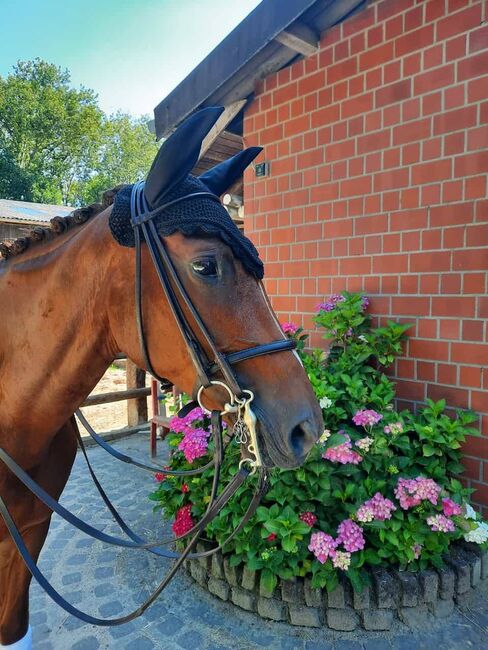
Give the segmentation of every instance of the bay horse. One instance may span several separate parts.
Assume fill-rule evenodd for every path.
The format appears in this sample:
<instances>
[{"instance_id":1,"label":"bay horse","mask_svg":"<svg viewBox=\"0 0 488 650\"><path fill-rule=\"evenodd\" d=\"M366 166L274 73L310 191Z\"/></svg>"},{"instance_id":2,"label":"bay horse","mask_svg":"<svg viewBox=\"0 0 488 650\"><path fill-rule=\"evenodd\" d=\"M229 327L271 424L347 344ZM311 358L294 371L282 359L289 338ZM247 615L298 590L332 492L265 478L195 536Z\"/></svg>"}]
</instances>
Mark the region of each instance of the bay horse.
<instances>
[{"instance_id":1,"label":"bay horse","mask_svg":"<svg viewBox=\"0 0 488 650\"><path fill-rule=\"evenodd\" d=\"M114 233L114 201L125 189L121 187L105 194L103 203L76 210L67 218L55 218L50 229L35 229L31 236L0 247L4 260L0 262L0 447L57 501L69 476L77 448L77 427L73 414L90 393L115 357L122 352L138 366L164 377L189 394L205 388L205 406L220 409L228 402L229 382L233 393L241 386L252 392L258 442L263 465L290 468L301 464L322 430L322 414L297 355L282 347L269 356L263 356L270 341L284 338L258 274L249 269L256 266L252 244L243 237L237 243L222 212L223 233L206 225L201 218L211 200L216 211L225 209L214 201L233 185L260 149L242 152L195 179L190 174L198 158L202 142L221 113L221 108L207 108L187 119L161 146L146 180L143 197L148 211L162 211L157 217L165 228L163 208L184 199L167 200L190 179L206 189L190 196L196 223L178 227L158 237L177 274L169 283L171 289L179 281L191 302L175 307L198 333L195 323L199 318L211 334L211 342L198 334L195 346L217 364L218 376L227 391L211 380L205 382L206 372L195 361L198 351L189 346L172 306L161 290L160 279L146 241L140 247L140 278L134 264L134 245L121 240L135 228L128 222L126 234ZM2 520L0 520L0 647L29 648L28 591L31 577ZM0 492L34 560L38 558L50 525L51 512L1 463L0 468ZM244 350L234 374L226 372L225 359ZM138 300L143 324L143 341L137 316ZM260 357L244 353L261 347ZM138 280L141 284L139 297L133 292Z\"/></svg>"}]
</instances>

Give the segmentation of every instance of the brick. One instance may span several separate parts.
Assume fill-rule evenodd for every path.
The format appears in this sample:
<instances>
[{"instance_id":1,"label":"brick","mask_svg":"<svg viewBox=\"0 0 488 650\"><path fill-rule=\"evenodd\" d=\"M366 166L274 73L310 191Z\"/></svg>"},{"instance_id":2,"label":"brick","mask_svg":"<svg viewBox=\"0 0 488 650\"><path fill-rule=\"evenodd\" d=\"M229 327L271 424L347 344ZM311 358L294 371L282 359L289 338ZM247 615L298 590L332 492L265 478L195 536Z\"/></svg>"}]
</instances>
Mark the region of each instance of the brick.
<instances>
[{"instance_id":1,"label":"brick","mask_svg":"<svg viewBox=\"0 0 488 650\"><path fill-rule=\"evenodd\" d=\"M359 70L363 71L385 64L393 59L393 42L389 42L375 47L374 47L359 56Z\"/></svg>"},{"instance_id":2,"label":"brick","mask_svg":"<svg viewBox=\"0 0 488 650\"><path fill-rule=\"evenodd\" d=\"M418 95L438 89L450 86L455 82L455 73L454 64L450 64L418 75L414 79L414 94ZM459 76L458 77L458 81L460 81Z\"/></svg>"},{"instance_id":3,"label":"brick","mask_svg":"<svg viewBox=\"0 0 488 650\"><path fill-rule=\"evenodd\" d=\"M472 153L462 156L457 157L454 162L454 174L456 177L463 176L476 175L488 171L488 151L480 151L478 152Z\"/></svg>"},{"instance_id":4,"label":"brick","mask_svg":"<svg viewBox=\"0 0 488 650\"><path fill-rule=\"evenodd\" d=\"M476 77L479 77L485 74L488 66L488 52L484 52L472 56L462 60L457 63L457 81L459 82Z\"/></svg>"},{"instance_id":5,"label":"brick","mask_svg":"<svg viewBox=\"0 0 488 650\"><path fill-rule=\"evenodd\" d=\"M358 615L351 609L328 609L326 613L326 620L329 628L340 631L353 631L358 626L359 619Z\"/></svg>"},{"instance_id":6,"label":"brick","mask_svg":"<svg viewBox=\"0 0 488 650\"><path fill-rule=\"evenodd\" d=\"M394 145L410 143L421 140L431 136L431 119L427 118L422 119L406 123L393 129L393 143Z\"/></svg>"},{"instance_id":7,"label":"brick","mask_svg":"<svg viewBox=\"0 0 488 650\"><path fill-rule=\"evenodd\" d=\"M389 85L377 90L375 93L375 103L376 107L381 107L393 103L403 101L411 96L411 83L410 79L406 79L390 85Z\"/></svg>"},{"instance_id":8,"label":"brick","mask_svg":"<svg viewBox=\"0 0 488 650\"><path fill-rule=\"evenodd\" d=\"M261 617L277 621L285 621L287 617L287 609L285 604L280 600L265 598L258 598L257 603L257 612Z\"/></svg>"},{"instance_id":9,"label":"brick","mask_svg":"<svg viewBox=\"0 0 488 650\"><path fill-rule=\"evenodd\" d=\"M387 630L391 629L394 614L392 610L383 609L381 610L367 610L362 612L361 616L364 628L367 630L374 631Z\"/></svg>"},{"instance_id":10,"label":"brick","mask_svg":"<svg viewBox=\"0 0 488 650\"><path fill-rule=\"evenodd\" d=\"M486 248L476 249L472 248L464 251L453 251L453 261L452 266L453 270L472 271L486 269L488 264L488 251Z\"/></svg>"},{"instance_id":11,"label":"brick","mask_svg":"<svg viewBox=\"0 0 488 650\"><path fill-rule=\"evenodd\" d=\"M434 42L434 26L430 24L419 29L404 35L396 39L394 44L396 57L402 57L415 51L423 49Z\"/></svg>"},{"instance_id":12,"label":"brick","mask_svg":"<svg viewBox=\"0 0 488 650\"><path fill-rule=\"evenodd\" d=\"M430 360L439 360L443 361L448 358L449 344L441 341L427 341L415 339L411 339L409 342L409 353L411 357Z\"/></svg>"},{"instance_id":13,"label":"brick","mask_svg":"<svg viewBox=\"0 0 488 650\"><path fill-rule=\"evenodd\" d=\"M419 184L431 183L437 181L441 181L450 178L452 173L452 166L450 158L436 161L419 164L412 167L412 183L416 185Z\"/></svg>"},{"instance_id":14,"label":"brick","mask_svg":"<svg viewBox=\"0 0 488 650\"><path fill-rule=\"evenodd\" d=\"M474 218L474 204L471 202L466 202L462 203L455 203L443 206L435 206L430 209L430 223L431 227L449 226L459 224L465 225L464 224L472 222Z\"/></svg>"},{"instance_id":15,"label":"brick","mask_svg":"<svg viewBox=\"0 0 488 650\"><path fill-rule=\"evenodd\" d=\"M438 40L443 40L449 38L458 34L466 32L478 26L481 22L481 4L465 9L464 11L456 12L439 21L437 24L436 36Z\"/></svg>"},{"instance_id":16,"label":"brick","mask_svg":"<svg viewBox=\"0 0 488 650\"><path fill-rule=\"evenodd\" d=\"M432 298L432 315L436 316L457 317L455 316L471 317L475 316L476 304L475 298L471 297L450 297L445 296L438 298Z\"/></svg>"},{"instance_id":17,"label":"brick","mask_svg":"<svg viewBox=\"0 0 488 650\"><path fill-rule=\"evenodd\" d=\"M467 106L459 109L443 112L442 114L434 116L433 128L433 132L435 135L448 133L476 126L477 124L477 106Z\"/></svg>"},{"instance_id":18,"label":"brick","mask_svg":"<svg viewBox=\"0 0 488 650\"><path fill-rule=\"evenodd\" d=\"M410 254L410 272L417 273L449 271L451 270L451 256L450 252L441 251L443 252L430 252L414 253Z\"/></svg>"}]
</instances>

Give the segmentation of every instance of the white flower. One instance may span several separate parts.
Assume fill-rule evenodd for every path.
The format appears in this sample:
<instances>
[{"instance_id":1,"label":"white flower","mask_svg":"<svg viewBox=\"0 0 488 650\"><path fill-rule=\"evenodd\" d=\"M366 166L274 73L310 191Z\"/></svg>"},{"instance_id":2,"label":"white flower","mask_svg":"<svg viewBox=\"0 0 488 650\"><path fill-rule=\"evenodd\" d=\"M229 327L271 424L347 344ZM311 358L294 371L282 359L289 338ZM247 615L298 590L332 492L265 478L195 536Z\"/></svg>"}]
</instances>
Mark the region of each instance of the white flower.
<instances>
[{"instance_id":1,"label":"white flower","mask_svg":"<svg viewBox=\"0 0 488 650\"><path fill-rule=\"evenodd\" d=\"M331 434L330 430L326 429L325 429L323 433L320 437L317 443L324 444L330 436Z\"/></svg>"},{"instance_id":2,"label":"white flower","mask_svg":"<svg viewBox=\"0 0 488 650\"><path fill-rule=\"evenodd\" d=\"M330 407L333 403L331 399L330 399L326 396L324 396L324 397L320 399L319 404L322 409L325 409Z\"/></svg>"},{"instance_id":3,"label":"white flower","mask_svg":"<svg viewBox=\"0 0 488 650\"><path fill-rule=\"evenodd\" d=\"M464 534L464 539L469 542L473 542L478 544L482 544L488 540L488 524L484 522L480 522L477 528L468 532Z\"/></svg>"},{"instance_id":4,"label":"white flower","mask_svg":"<svg viewBox=\"0 0 488 650\"><path fill-rule=\"evenodd\" d=\"M477 514L476 512L470 504L466 503L464 504L465 510L465 518L467 519L471 519L476 520L477 518Z\"/></svg>"},{"instance_id":5,"label":"white flower","mask_svg":"<svg viewBox=\"0 0 488 650\"><path fill-rule=\"evenodd\" d=\"M366 342L367 344L367 340L365 336L364 335L360 335L359 337L358 335L358 339L362 341L362 342Z\"/></svg>"}]
</instances>

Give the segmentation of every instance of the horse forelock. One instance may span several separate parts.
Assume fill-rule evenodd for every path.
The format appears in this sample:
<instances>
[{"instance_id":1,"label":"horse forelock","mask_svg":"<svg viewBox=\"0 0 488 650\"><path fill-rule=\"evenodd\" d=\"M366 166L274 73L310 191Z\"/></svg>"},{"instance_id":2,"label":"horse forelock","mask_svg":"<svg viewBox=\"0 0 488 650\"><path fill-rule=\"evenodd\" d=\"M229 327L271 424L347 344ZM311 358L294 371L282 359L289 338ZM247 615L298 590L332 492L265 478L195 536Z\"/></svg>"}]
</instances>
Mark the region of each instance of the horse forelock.
<instances>
[{"instance_id":1,"label":"horse forelock","mask_svg":"<svg viewBox=\"0 0 488 650\"><path fill-rule=\"evenodd\" d=\"M76 226L83 224L91 218L101 213L108 207L112 205L118 192L126 186L124 183L102 193L102 203L93 203L87 206L77 208L65 216L55 216L50 221L50 226L36 226L25 236L17 238L12 241L5 240L0 242L0 262L19 255L25 251L40 243L49 241L71 229Z\"/></svg>"}]
</instances>

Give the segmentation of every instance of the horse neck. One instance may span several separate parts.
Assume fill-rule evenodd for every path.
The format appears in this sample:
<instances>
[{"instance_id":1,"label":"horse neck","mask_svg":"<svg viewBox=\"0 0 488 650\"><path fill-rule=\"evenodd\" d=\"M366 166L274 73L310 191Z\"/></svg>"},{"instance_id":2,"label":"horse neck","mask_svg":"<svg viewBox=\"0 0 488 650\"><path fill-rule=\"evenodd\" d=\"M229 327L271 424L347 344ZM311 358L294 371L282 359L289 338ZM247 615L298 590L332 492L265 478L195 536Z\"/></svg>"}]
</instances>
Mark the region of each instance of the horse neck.
<instances>
[{"instance_id":1,"label":"horse neck","mask_svg":"<svg viewBox=\"0 0 488 650\"><path fill-rule=\"evenodd\" d=\"M0 342L0 396L0 424L0 432L10 425L28 430L35 427L36 435L54 433L72 414L97 382L114 356L107 316L107 276L115 247L108 228L106 213L102 213L86 224L9 262L0 272L0 303L6 306L2 326L5 334Z\"/></svg>"}]
</instances>

